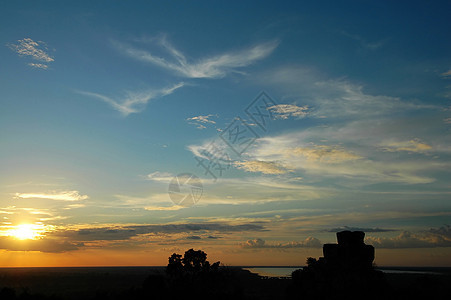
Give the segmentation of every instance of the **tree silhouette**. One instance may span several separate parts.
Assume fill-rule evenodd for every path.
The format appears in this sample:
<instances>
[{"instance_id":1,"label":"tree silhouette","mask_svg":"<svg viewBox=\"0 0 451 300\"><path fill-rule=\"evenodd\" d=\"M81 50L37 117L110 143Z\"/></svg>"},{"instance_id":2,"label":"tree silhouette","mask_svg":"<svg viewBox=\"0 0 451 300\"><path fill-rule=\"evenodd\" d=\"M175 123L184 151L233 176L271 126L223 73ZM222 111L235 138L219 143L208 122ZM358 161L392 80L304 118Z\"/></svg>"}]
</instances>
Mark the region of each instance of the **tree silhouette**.
<instances>
[{"instance_id":1,"label":"tree silhouette","mask_svg":"<svg viewBox=\"0 0 451 300\"><path fill-rule=\"evenodd\" d=\"M179 254L173 253L168 259L168 265L166 269L168 275L175 276L186 274L196 274L213 272L218 270L220 262L219 261L212 264L207 260L207 255L204 251L200 250L189 249L185 253L183 257Z\"/></svg>"},{"instance_id":2,"label":"tree silhouette","mask_svg":"<svg viewBox=\"0 0 451 300\"><path fill-rule=\"evenodd\" d=\"M172 276L175 275L180 274L183 270L182 260L181 255L174 253L168 258L168 264L166 270L167 273Z\"/></svg>"},{"instance_id":3,"label":"tree silhouette","mask_svg":"<svg viewBox=\"0 0 451 300\"><path fill-rule=\"evenodd\" d=\"M308 257L306 261L306 263L308 267L312 267L317 263L317 259L312 257Z\"/></svg>"},{"instance_id":4,"label":"tree silhouette","mask_svg":"<svg viewBox=\"0 0 451 300\"><path fill-rule=\"evenodd\" d=\"M201 271L202 270L209 270L210 266L210 264L207 260L207 254L201 250L194 251L196 250L193 249L189 249L189 250L185 252L182 262L186 271L197 272Z\"/></svg>"}]
</instances>

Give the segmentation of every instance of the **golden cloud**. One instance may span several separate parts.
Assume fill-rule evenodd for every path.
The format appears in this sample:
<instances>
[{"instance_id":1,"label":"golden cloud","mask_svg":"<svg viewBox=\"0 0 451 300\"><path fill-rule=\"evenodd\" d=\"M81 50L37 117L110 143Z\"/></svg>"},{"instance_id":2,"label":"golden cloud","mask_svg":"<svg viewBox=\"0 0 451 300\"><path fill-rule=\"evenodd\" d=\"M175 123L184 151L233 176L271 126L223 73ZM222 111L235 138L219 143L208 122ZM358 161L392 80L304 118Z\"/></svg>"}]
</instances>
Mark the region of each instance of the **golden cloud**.
<instances>
[{"instance_id":1,"label":"golden cloud","mask_svg":"<svg viewBox=\"0 0 451 300\"><path fill-rule=\"evenodd\" d=\"M271 161L265 161L253 160L251 161L233 162L236 168L244 170L248 172L260 172L264 174L283 174L289 172L289 170L288 170L279 164L275 162Z\"/></svg>"}]
</instances>

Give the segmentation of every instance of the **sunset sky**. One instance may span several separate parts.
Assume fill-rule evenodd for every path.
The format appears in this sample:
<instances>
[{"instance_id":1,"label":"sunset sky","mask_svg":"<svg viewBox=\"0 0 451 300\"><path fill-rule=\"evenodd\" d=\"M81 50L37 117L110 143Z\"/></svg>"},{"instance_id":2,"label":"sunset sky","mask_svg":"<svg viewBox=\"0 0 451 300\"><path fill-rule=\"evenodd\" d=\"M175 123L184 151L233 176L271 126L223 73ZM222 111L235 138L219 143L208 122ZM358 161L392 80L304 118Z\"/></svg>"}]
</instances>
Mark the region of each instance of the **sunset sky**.
<instances>
[{"instance_id":1,"label":"sunset sky","mask_svg":"<svg viewBox=\"0 0 451 300\"><path fill-rule=\"evenodd\" d=\"M321 257L323 243L336 243L335 232L342 230L365 230L367 244L375 245L377 265L451 266L451 5L449 1L168 1L1 1L0 8L0 266L71 266L166 265L168 256L194 248L206 251L211 262L219 260L226 265L303 265L307 256ZM195 180L183 185L180 193L173 193L179 174L191 174ZM177 203L180 194L196 204Z\"/></svg>"}]
</instances>

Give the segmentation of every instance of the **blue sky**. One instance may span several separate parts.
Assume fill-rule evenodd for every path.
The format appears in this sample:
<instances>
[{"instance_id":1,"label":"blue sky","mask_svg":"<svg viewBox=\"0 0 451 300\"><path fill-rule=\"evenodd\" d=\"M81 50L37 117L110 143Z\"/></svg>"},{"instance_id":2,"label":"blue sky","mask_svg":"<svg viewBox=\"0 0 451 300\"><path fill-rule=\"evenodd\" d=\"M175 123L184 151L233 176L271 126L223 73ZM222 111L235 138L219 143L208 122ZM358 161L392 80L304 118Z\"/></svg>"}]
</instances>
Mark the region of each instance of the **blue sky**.
<instances>
[{"instance_id":1,"label":"blue sky","mask_svg":"<svg viewBox=\"0 0 451 300\"><path fill-rule=\"evenodd\" d=\"M1 139L0 205L1 231L0 248L9 255L18 257L14 265L39 265L38 257L59 265L89 265L102 251L120 259L116 264L133 265L164 265L170 253L197 247L229 264L303 264L306 256L321 256L321 243L335 241L334 231L345 229L365 229L368 242L376 246L378 264L431 265L450 265L451 233L450 225L451 75L450 4L445 1L426 3L419 1L310 1L248 1L227 3L203 1L167 3L163 1L18 1L0 3L1 36L0 111ZM168 193L170 181L181 172L198 176L204 188L194 206L174 205ZM11 233L23 224L31 224L37 237L27 241L18 239ZM400 259L399 251L410 254ZM112 264L106 259L99 264Z\"/></svg>"}]
</instances>

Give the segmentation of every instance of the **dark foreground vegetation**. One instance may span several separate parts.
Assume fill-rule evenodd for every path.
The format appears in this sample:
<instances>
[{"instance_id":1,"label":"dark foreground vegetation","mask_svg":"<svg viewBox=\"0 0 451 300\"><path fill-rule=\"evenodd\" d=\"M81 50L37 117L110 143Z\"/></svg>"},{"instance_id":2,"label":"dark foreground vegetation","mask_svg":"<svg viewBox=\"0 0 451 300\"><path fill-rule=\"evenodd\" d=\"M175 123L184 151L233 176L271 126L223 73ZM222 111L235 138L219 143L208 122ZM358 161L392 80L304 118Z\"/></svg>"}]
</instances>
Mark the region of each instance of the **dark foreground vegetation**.
<instances>
[{"instance_id":1,"label":"dark foreground vegetation","mask_svg":"<svg viewBox=\"0 0 451 300\"><path fill-rule=\"evenodd\" d=\"M0 300L32 299L55 300L90 299L94 300L139 299L270 299L427 299L451 299L451 273L431 274L396 274L384 273L374 269L371 262L375 251L360 242L361 234L340 236L338 244L325 245L325 257L307 259L307 266L292 273L292 278L274 278L262 277L237 267L222 267L219 262L211 263L207 260L207 255L204 251L189 249L183 256L175 253L170 256L167 267L79 268L34 268L0 269Z\"/></svg>"},{"instance_id":2,"label":"dark foreground vegetation","mask_svg":"<svg viewBox=\"0 0 451 300\"><path fill-rule=\"evenodd\" d=\"M149 299L173 299L178 295L183 295L184 299L191 299L191 295L201 293L196 299L206 299L210 294L218 295L210 300L223 299L341 299L337 296L324 297L324 292L318 291L318 286L306 287L293 279L267 278L263 279L239 268L228 267L219 267L226 273L224 282L209 287L207 282L197 282L197 287L186 284L171 286L172 281L166 274L163 268L68 268L62 271L39 268L39 270L10 270L0 269L0 300L14 299L65 300L81 299L85 300L104 299ZM438 275L428 274L384 274L386 285L385 292L388 296L379 299L451 299L451 273ZM362 291L359 299L371 299L372 291ZM220 286L225 286L223 291ZM211 291L215 287L219 289Z\"/></svg>"}]
</instances>

